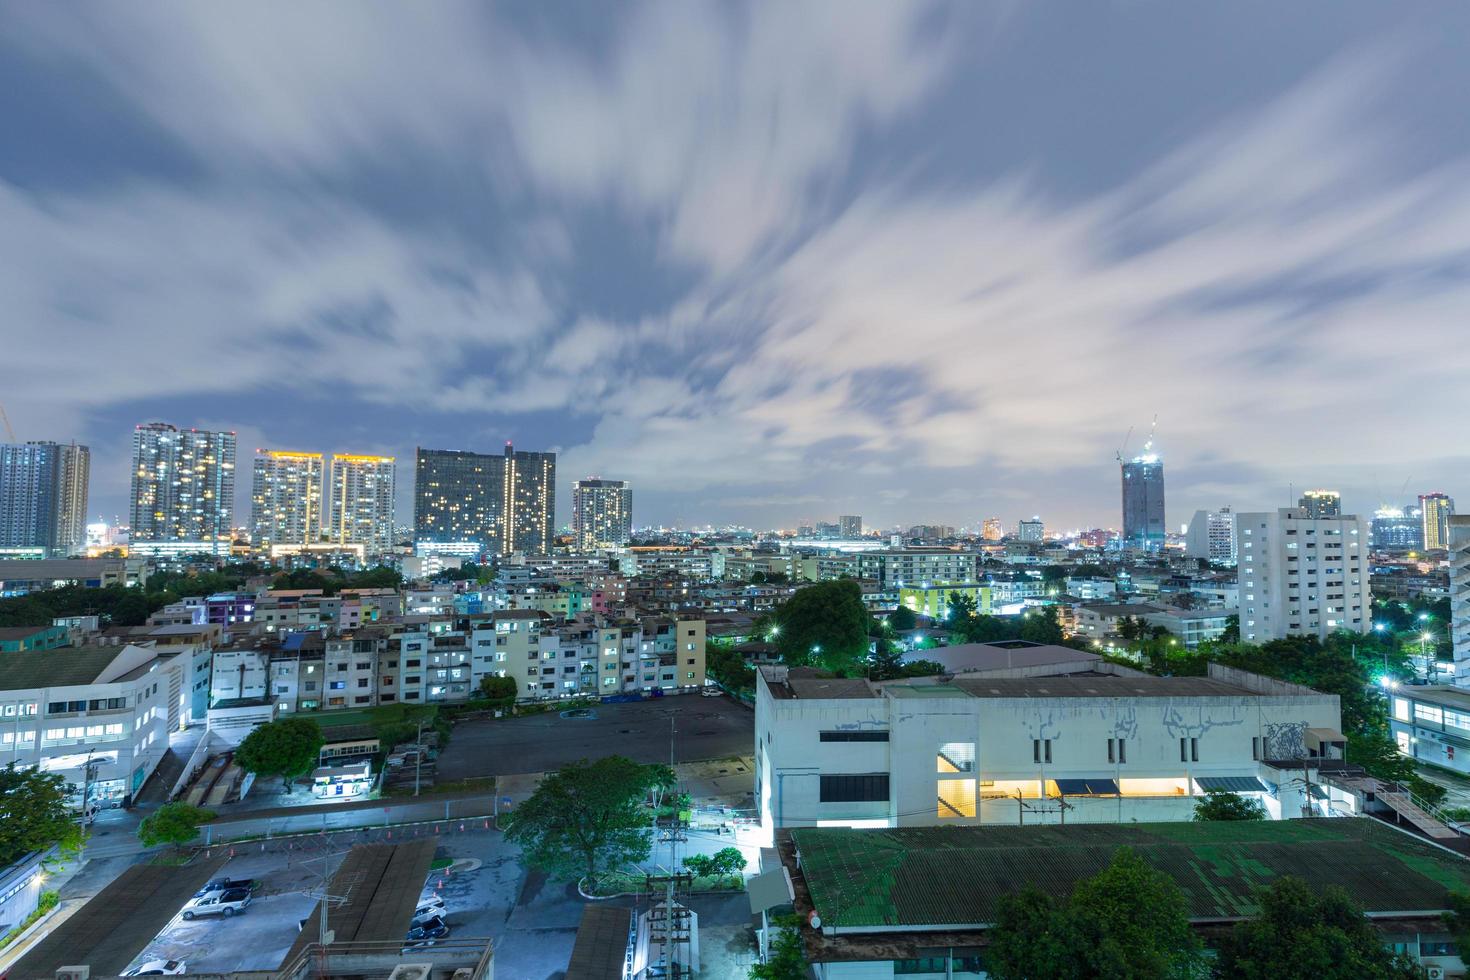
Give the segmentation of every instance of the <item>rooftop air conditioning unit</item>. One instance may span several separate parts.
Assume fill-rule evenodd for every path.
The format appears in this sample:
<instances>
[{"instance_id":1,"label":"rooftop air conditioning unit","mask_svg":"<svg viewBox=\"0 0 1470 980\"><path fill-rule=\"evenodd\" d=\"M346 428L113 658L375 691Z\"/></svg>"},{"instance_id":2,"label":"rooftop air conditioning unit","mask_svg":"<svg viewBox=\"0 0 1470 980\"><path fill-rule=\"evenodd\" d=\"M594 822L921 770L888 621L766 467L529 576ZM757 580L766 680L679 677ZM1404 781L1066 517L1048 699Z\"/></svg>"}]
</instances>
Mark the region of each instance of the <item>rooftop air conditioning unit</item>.
<instances>
[{"instance_id":1,"label":"rooftop air conditioning unit","mask_svg":"<svg viewBox=\"0 0 1470 980\"><path fill-rule=\"evenodd\" d=\"M426 963L404 963L396 966L389 976L389 980L430 980L433 968L432 964Z\"/></svg>"},{"instance_id":2,"label":"rooftop air conditioning unit","mask_svg":"<svg viewBox=\"0 0 1470 980\"><path fill-rule=\"evenodd\" d=\"M1445 974L1444 966L1426 966L1425 971L1426 980L1444 980Z\"/></svg>"},{"instance_id":3,"label":"rooftop air conditioning unit","mask_svg":"<svg viewBox=\"0 0 1470 980\"><path fill-rule=\"evenodd\" d=\"M63 966L58 969L55 974L55 980L88 980L90 972L89 966L85 965L75 965L73 966Z\"/></svg>"}]
</instances>

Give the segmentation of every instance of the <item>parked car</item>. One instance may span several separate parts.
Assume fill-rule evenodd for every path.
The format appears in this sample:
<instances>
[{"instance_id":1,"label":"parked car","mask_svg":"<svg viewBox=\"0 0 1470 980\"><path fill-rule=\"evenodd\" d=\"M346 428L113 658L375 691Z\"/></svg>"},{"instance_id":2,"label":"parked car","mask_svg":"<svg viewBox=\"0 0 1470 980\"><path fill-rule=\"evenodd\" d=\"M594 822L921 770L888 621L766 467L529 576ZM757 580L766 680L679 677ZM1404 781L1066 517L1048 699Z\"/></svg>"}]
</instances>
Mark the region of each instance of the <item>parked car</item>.
<instances>
[{"instance_id":1,"label":"parked car","mask_svg":"<svg viewBox=\"0 0 1470 980\"><path fill-rule=\"evenodd\" d=\"M233 889L244 889L248 891L253 890L255 883L254 879L233 879L226 877L221 877L210 881L194 894L194 898L201 898L212 893Z\"/></svg>"},{"instance_id":2,"label":"parked car","mask_svg":"<svg viewBox=\"0 0 1470 980\"><path fill-rule=\"evenodd\" d=\"M419 927L435 919L445 921L448 913L444 906L423 906L416 910L411 922L411 927Z\"/></svg>"},{"instance_id":3,"label":"parked car","mask_svg":"<svg viewBox=\"0 0 1470 980\"><path fill-rule=\"evenodd\" d=\"M192 900L182 912L182 917L186 920L215 915L230 917L243 910L250 904L251 896L249 889L233 888L215 894L211 894Z\"/></svg>"},{"instance_id":4,"label":"parked car","mask_svg":"<svg viewBox=\"0 0 1470 980\"><path fill-rule=\"evenodd\" d=\"M724 693L719 687L708 686L701 689L700 694L704 697L721 697Z\"/></svg>"},{"instance_id":5,"label":"parked car","mask_svg":"<svg viewBox=\"0 0 1470 980\"><path fill-rule=\"evenodd\" d=\"M411 944L431 940L443 939L449 935L450 929L441 917L433 916L414 925L407 933L406 942Z\"/></svg>"},{"instance_id":6,"label":"parked car","mask_svg":"<svg viewBox=\"0 0 1470 980\"><path fill-rule=\"evenodd\" d=\"M127 977L161 975L182 975L186 973L186 962L177 960L155 960L146 962L121 975Z\"/></svg>"}]
</instances>

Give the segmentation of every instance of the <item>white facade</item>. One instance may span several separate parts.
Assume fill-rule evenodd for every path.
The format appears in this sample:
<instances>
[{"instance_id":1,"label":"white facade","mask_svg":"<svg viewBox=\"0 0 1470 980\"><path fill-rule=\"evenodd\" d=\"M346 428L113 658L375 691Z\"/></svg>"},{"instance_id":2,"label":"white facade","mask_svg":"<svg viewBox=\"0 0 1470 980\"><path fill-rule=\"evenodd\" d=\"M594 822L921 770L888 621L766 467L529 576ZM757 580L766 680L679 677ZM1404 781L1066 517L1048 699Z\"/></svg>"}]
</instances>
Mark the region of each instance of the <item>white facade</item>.
<instances>
[{"instance_id":1,"label":"white facade","mask_svg":"<svg viewBox=\"0 0 1470 980\"><path fill-rule=\"evenodd\" d=\"M1107 822L1188 820L1202 790L1233 785L1260 799L1273 819L1301 815L1304 789L1267 764L1271 761L1337 756L1338 697L1212 665L1209 678L1158 678L1110 665L1082 664L966 674L946 683L933 678L872 684L860 679L825 680L806 672L763 666L758 675L756 709L756 793L763 826L926 826L988 824Z\"/></svg>"},{"instance_id":2,"label":"white facade","mask_svg":"<svg viewBox=\"0 0 1470 980\"><path fill-rule=\"evenodd\" d=\"M1197 510L1189 523L1186 535L1186 555L1222 565L1236 565L1238 560L1236 548L1235 515L1228 506L1216 511Z\"/></svg>"},{"instance_id":3,"label":"white facade","mask_svg":"<svg viewBox=\"0 0 1470 980\"><path fill-rule=\"evenodd\" d=\"M632 520L632 491L627 482L617 480L587 479L578 481L574 484L572 496L572 530L575 546L579 551L587 552L626 545L631 538Z\"/></svg>"},{"instance_id":4,"label":"white facade","mask_svg":"<svg viewBox=\"0 0 1470 980\"><path fill-rule=\"evenodd\" d=\"M1453 515L1448 517L1449 596L1451 615L1451 637L1453 644L1454 676L1452 682L1457 687L1470 687L1470 515Z\"/></svg>"},{"instance_id":5,"label":"white facade","mask_svg":"<svg viewBox=\"0 0 1470 980\"><path fill-rule=\"evenodd\" d=\"M383 555L391 550L393 543L395 495L395 457L334 454L330 464L330 520L326 536L334 543L340 545L363 545L369 558Z\"/></svg>"},{"instance_id":6,"label":"white facade","mask_svg":"<svg viewBox=\"0 0 1470 980\"><path fill-rule=\"evenodd\" d=\"M1371 627L1371 600L1369 591L1368 534L1365 522L1351 515L1312 519L1302 508L1283 508L1273 512L1236 514L1240 624L1241 640L1257 644L1288 636L1316 636L1323 639L1340 630L1365 634Z\"/></svg>"},{"instance_id":7,"label":"white facade","mask_svg":"<svg viewBox=\"0 0 1470 980\"><path fill-rule=\"evenodd\" d=\"M301 546L317 544L321 536L323 520L323 456L319 453L297 452L257 449L254 458L252 482L252 545L259 550L268 551L275 546Z\"/></svg>"},{"instance_id":8,"label":"white facade","mask_svg":"<svg viewBox=\"0 0 1470 980\"><path fill-rule=\"evenodd\" d=\"M43 657L52 677L64 682L49 686L18 686L36 671L15 669L0 674L0 763L39 767L42 771L57 772L80 790L89 759L93 767L90 788L90 799L119 799L136 794L168 748L168 733L178 726L188 656L162 656L149 646L128 645L113 647L84 647L6 655L12 665L21 665L21 658Z\"/></svg>"}]
</instances>

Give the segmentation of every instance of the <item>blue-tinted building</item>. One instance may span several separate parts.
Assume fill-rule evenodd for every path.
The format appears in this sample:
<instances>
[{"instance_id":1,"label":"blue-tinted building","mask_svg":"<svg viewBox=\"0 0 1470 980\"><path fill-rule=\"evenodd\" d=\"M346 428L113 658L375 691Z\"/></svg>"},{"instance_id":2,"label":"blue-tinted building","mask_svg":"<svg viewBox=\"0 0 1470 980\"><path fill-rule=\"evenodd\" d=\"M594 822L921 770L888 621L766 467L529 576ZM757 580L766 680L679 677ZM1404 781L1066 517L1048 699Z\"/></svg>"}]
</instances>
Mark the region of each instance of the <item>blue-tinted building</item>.
<instances>
[{"instance_id":1,"label":"blue-tinted building","mask_svg":"<svg viewBox=\"0 0 1470 980\"><path fill-rule=\"evenodd\" d=\"M1121 464L1122 513L1123 519L1123 547L1160 551L1164 545L1166 537L1164 474L1162 460L1157 454L1147 453Z\"/></svg>"}]
</instances>

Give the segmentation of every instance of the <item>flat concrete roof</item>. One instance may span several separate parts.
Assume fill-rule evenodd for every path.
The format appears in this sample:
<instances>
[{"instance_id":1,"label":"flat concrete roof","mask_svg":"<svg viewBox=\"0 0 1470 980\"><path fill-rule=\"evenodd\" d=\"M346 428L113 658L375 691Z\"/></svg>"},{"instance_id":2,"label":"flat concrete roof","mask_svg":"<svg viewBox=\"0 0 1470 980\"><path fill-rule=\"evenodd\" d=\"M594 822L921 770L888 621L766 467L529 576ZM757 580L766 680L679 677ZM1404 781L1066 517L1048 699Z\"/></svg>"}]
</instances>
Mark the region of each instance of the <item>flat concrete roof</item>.
<instances>
[{"instance_id":1,"label":"flat concrete roof","mask_svg":"<svg viewBox=\"0 0 1470 980\"><path fill-rule=\"evenodd\" d=\"M957 688L970 696L983 698L1132 697L1166 698L1171 697L1260 697L1259 693L1224 681L1205 677L1174 677L1122 676L1100 673L1081 675L1011 679L957 676L948 686ZM887 689L897 694L898 687L890 685Z\"/></svg>"},{"instance_id":2,"label":"flat concrete roof","mask_svg":"<svg viewBox=\"0 0 1470 980\"><path fill-rule=\"evenodd\" d=\"M62 966L88 964L93 976L118 976L172 919L190 898L223 867L228 857L223 854L212 859L201 859L182 867L146 864L131 866L62 923L7 971L9 976L19 978L53 977Z\"/></svg>"},{"instance_id":3,"label":"flat concrete roof","mask_svg":"<svg viewBox=\"0 0 1470 980\"><path fill-rule=\"evenodd\" d=\"M905 655L905 661L935 661L952 673L1062 664L1091 663L1102 659L1097 654L1058 645L1043 644L967 643L914 651Z\"/></svg>"}]
</instances>

